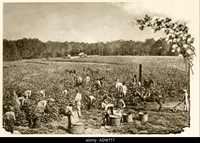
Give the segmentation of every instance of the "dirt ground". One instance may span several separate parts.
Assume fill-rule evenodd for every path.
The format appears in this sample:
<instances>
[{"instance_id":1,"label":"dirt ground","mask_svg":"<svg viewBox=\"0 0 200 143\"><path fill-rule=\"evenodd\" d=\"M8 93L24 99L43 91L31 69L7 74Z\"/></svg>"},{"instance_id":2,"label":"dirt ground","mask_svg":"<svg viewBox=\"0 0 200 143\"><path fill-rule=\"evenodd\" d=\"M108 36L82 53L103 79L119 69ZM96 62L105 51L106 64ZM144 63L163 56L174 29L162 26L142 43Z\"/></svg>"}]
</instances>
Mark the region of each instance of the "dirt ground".
<instances>
[{"instance_id":1,"label":"dirt ground","mask_svg":"<svg viewBox=\"0 0 200 143\"><path fill-rule=\"evenodd\" d=\"M123 123L119 126L103 126L101 125L102 121L102 112L104 111L100 110L92 109L88 111L84 111L83 110L81 119L73 125L71 130L67 130L68 124L68 120L66 116L64 116L58 121L54 121L50 123L46 124L45 124L40 128L35 129L31 129L27 127L18 126L15 130L21 133L22 134L168 134L172 133L173 134L180 133L185 130L184 129L185 127L189 127L189 116L188 112L183 111L181 105L176 112L173 112L169 110L175 103L166 103L163 108L163 110L159 112L153 109L149 108L145 111L149 114L149 119L147 123L146 124L142 124L140 120L134 119L133 122L127 123Z\"/></svg>"}]
</instances>

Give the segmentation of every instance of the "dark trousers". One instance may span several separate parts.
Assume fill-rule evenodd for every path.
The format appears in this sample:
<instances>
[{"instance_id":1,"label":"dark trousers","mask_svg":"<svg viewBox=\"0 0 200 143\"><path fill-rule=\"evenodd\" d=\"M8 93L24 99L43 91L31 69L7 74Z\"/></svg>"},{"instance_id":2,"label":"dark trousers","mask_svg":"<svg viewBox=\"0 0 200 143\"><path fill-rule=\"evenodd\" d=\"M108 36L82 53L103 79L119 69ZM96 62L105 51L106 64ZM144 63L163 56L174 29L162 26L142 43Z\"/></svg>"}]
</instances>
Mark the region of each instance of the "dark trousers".
<instances>
[{"instance_id":1,"label":"dark trousers","mask_svg":"<svg viewBox=\"0 0 200 143\"><path fill-rule=\"evenodd\" d=\"M31 127L36 128L40 128L41 126L41 122L42 114L40 113L36 113L38 114L34 114L33 117L33 126Z\"/></svg>"},{"instance_id":2,"label":"dark trousers","mask_svg":"<svg viewBox=\"0 0 200 143\"><path fill-rule=\"evenodd\" d=\"M14 132L14 120L9 120L5 121L5 130L12 133Z\"/></svg>"},{"instance_id":3,"label":"dark trousers","mask_svg":"<svg viewBox=\"0 0 200 143\"><path fill-rule=\"evenodd\" d=\"M102 116L104 116L103 121L103 125L111 125L110 117L109 114L106 113Z\"/></svg>"}]
</instances>

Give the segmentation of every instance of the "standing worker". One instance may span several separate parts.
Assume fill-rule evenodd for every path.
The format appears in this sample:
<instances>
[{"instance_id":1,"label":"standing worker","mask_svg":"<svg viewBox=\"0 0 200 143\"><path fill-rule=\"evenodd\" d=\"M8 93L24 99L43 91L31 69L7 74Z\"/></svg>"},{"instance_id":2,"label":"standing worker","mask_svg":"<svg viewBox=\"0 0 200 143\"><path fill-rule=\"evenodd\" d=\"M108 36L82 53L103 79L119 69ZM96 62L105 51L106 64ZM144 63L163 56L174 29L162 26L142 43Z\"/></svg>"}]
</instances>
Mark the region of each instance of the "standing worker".
<instances>
[{"instance_id":1,"label":"standing worker","mask_svg":"<svg viewBox=\"0 0 200 143\"><path fill-rule=\"evenodd\" d=\"M72 125L71 117L73 113L73 105L70 103L66 108L66 112L68 119L68 129L71 129Z\"/></svg>"},{"instance_id":2,"label":"standing worker","mask_svg":"<svg viewBox=\"0 0 200 143\"><path fill-rule=\"evenodd\" d=\"M32 126L32 122L31 115L32 109L31 104L32 106L31 101L29 98L26 98L24 101L23 105L22 106L22 111L24 111L26 120L28 121L28 126L31 127Z\"/></svg>"},{"instance_id":3,"label":"standing worker","mask_svg":"<svg viewBox=\"0 0 200 143\"><path fill-rule=\"evenodd\" d=\"M176 111L178 106L182 104L184 104L184 109L186 112L189 111L190 106L189 101L189 96L186 89L182 89L181 92L182 98L180 102L178 102L178 104L173 107L172 110L174 113Z\"/></svg>"},{"instance_id":4,"label":"standing worker","mask_svg":"<svg viewBox=\"0 0 200 143\"><path fill-rule=\"evenodd\" d=\"M189 111L189 96L186 89L184 89L183 92L184 97L185 101L184 104L185 102L184 106L184 110L186 111Z\"/></svg>"},{"instance_id":5,"label":"standing worker","mask_svg":"<svg viewBox=\"0 0 200 143\"><path fill-rule=\"evenodd\" d=\"M127 89L126 82L123 82L122 85L121 89L122 87L122 93L123 97L126 97L128 88Z\"/></svg>"},{"instance_id":6,"label":"standing worker","mask_svg":"<svg viewBox=\"0 0 200 143\"><path fill-rule=\"evenodd\" d=\"M81 117L81 107L82 95L79 91L79 89L76 89L76 93L75 102L78 114L79 118Z\"/></svg>"},{"instance_id":7,"label":"standing worker","mask_svg":"<svg viewBox=\"0 0 200 143\"><path fill-rule=\"evenodd\" d=\"M88 85L89 85L91 79L89 75L90 74L87 74L85 80L86 87Z\"/></svg>"},{"instance_id":8,"label":"standing worker","mask_svg":"<svg viewBox=\"0 0 200 143\"><path fill-rule=\"evenodd\" d=\"M137 77L134 73L133 81L132 79L133 85L134 86L138 85L137 84Z\"/></svg>"}]
</instances>

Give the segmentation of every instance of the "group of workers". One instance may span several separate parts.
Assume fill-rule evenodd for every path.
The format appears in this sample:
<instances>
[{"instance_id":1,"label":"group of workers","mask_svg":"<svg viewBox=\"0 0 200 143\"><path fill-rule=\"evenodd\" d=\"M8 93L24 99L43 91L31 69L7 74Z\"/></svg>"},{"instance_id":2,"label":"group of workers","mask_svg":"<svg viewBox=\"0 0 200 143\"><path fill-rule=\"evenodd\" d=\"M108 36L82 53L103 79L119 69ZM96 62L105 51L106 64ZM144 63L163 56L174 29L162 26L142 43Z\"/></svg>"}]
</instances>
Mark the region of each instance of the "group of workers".
<instances>
[{"instance_id":1,"label":"group of workers","mask_svg":"<svg viewBox=\"0 0 200 143\"><path fill-rule=\"evenodd\" d=\"M40 127L41 118L44 116L45 112L48 112L48 108L51 103L54 103L55 100L52 98L45 99L46 95L45 94L45 90L42 90L38 93L40 93L44 100L39 101L33 112L32 113L31 101L30 96L31 98L31 90L27 90L24 92L24 96L18 97L16 93L15 92L13 93L16 98L17 103L20 107L21 110L25 112L26 118L27 122L28 120L29 127L36 127L34 128ZM121 116L126 106L126 105L123 99L127 95L127 91L128 89L125 83L125 82L120 83L119 79L116 79L115 87L117 92L119 95L117 99L111 99L108 95L103 98L103 100L101 104L101 106L104 111L103 120L103 124L105 125L110 123L110 115L117 114ZM82 94L79 87L83 84L84 81L86 86L90 83L91 79L88 73L87 76L86 74L85 80L80 76L79 76L74 72L73 71L76 90L76 94L74 98L74 103L69 102L71 103L65 108L65 111L69 113L70 117L72 115L74 110L73 105L75 105L75 110L77 113L79 118L81 118L82 114L81 110L82 106L82 98L83 100ZM9 132L13 133L15 121L16 121L14 107L10 106L8 111L4 114L4 128ZM92 95L88 95L89 99L89 108L95 103L96 97ZM141 84L137 79L136 75L133 76L132 82L134 86L141 86ZM103 83L103 78L98 78L95 83L98 88L101 88ZM68 96L68 90L64 89L62 93ZM115 100L116 104L112 102ZM187 109L189 108L187 105Z\"/></svg>"}]
</instances>

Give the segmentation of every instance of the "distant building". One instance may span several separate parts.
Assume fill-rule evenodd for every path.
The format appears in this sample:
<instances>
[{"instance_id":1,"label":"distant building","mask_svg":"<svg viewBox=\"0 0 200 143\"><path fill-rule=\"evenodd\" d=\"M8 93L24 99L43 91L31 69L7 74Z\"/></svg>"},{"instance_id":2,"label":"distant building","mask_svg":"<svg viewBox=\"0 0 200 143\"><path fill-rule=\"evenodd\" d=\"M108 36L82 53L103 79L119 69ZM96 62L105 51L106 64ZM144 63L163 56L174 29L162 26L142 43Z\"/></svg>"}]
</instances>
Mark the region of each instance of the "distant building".
<instances>
[{"instance_id":1,"label":"distant building","mask_svg":"<svg viewBox=\"0 0 200 143\"><path fill-rule=\"evenodd\" d=\"M79 53L78 55L80 58L87 57L87 56L88 55L83 52Z\"/></svg>"},{"instance_id":2,"label":"distant building","mask_svg":"<svg viewBox=\"0 0 200 143\"><path fill-rule=\"evenodd\" d=\"M69 53L67 56L68 59L71 59L71 55Z\"/></svg>"}]
</instances>

